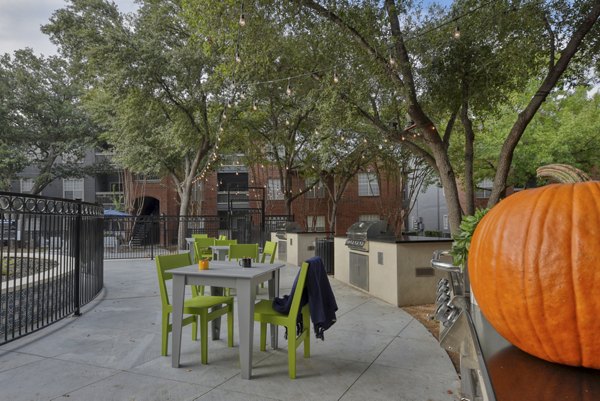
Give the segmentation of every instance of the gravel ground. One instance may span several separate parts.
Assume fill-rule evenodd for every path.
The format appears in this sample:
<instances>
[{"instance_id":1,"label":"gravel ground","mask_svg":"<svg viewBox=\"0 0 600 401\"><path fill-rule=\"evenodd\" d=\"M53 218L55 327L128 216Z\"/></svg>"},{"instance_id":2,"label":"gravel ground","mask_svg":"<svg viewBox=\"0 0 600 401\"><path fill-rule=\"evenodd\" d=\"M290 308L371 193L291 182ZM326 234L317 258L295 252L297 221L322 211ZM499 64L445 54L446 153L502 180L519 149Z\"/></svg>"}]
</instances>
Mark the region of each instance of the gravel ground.
<instances>
[{"instance_id":1,"label":"gravel ground","mask_svg":"<svg viewBox=\"0 0 600 401\"><path fill-rule=\"evenodd\" d=\"M47 259L40 259L25 257L9 257L5 257L1 259L2 275L2 282L16 278L28 276L37 273L39 273L58 266L58 262Z\"/></svg>"},{"instance_id":2,"label":"gravel ground","mask_svg":"<svg viewBox=\"0 0 600 401\"><path fill-rule=\"evenodd\" d=\"M435 338L439 340L439 322L430 318L433 314L435 310L435 304L426 304L424 305L420 305L404 307L402 309L411 315L427 328L427 329ZM460 355L456 352L449 352L446 350L458 374L460 374L459 363Z\"/></svg>"}]
</instances>

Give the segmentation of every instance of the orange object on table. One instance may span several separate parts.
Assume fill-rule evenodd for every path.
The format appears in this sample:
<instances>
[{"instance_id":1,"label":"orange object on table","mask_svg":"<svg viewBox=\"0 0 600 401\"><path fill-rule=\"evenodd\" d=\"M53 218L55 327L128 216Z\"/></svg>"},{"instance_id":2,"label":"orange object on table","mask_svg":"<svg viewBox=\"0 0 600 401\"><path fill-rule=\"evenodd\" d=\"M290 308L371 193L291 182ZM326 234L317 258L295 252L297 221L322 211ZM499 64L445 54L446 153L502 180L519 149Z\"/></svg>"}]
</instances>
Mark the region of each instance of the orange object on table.
<instances>
[{"instance_id":1,"label":"orange object on table","mask_svg":"<svg viewBox=\"0 0 600 401\"><path fill-rule=\"evenodd\" d=\"M209 260L207 259L202 259L198 261L199 270L208 270L209 268Z\"/></svg>"}]
</instances>

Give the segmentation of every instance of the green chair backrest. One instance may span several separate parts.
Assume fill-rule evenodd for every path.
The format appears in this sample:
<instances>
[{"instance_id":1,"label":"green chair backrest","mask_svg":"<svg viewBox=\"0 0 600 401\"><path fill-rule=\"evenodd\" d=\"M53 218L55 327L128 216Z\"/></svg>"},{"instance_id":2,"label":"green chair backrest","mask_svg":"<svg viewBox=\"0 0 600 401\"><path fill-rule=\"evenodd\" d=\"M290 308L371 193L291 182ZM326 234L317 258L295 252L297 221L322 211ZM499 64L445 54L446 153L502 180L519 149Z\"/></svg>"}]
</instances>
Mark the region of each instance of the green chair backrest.
<instances>
[{"instance_id":1,"label":"green chair backrest","mask_svg":"<svg viewBox=\"0 0 600 401\"><path fill-rule=\"evenodd\" d=\"M238 244L237 239L230 239L229 241L231 246L231 244L237 244L237 242Z\"/></svg>"},{"instance_id":2,"label":"green chair backrest","mask_svg":"<svg viewBox=\"0 0 600 401\"><path fill-rule=\"evenodd\" d=\"M185 266L192 265L190 255L187 251L186 253L163 255L159 255L155 257L161 299L163 307L170 305L166 284L167 281L172 279L172 275L169 270Z\"/></svg>"},{"instance_id":3,"label":"green chair backrest","mask_svg":"<svg viewBox=\"0 0 600 401\"><path fill-rule=\"evenodd\" d=\"M229 239L227 237L227 235L219 235L218 240L225 240Z\"/></svg>"},{"instance_id":4,"label":"green chair backrest","mask_svg":"<svg viewBox=\"0 0 600 401\"><path fill-rule=\"evenodd\" d=\"M229 260L244 258L245 257L249 257L256 261L258 260L258 244L231 244L229 250Z\"/></svg>"},{"instance_id":5,"label":"green chair backrest","mask_svg":"<svg viewBox=\"0 0 600 401\"><path fill-rule=\"evenodd\" d=\"M224 239L225 240L217 239L214 243L215 246L226 246L230 245L230 240Z\"/></svg>"},{"instance_id":6,"label":"green chair backrest","mask_svg":"<svg viewBox=\"0 0 600 401\"><path fill-rule=\"evenodd\" d=\"M198 261L202 258L208 257L211 258L213 257L213 251L210 246L214 245L215 239L199 239L195 241L194 246L195 260Z\"/></svg>"},{"instance_id":7,"label":"green chair backrest","mask_svg":"<svg viewBox=\"0 0 600 401\"><path fill-rule=\"evenodd\" d=\"M309 268L309 264L306 262L304 262L301 267L299 274L297 283L294 292L292 302L288 316L297 316L299 311L302 294L304 290L308 268Z\"/></svg>"},{"instance_id":8,"label":"green chair backrest","mask_svg":"<svg viewBox=\"0 0 600 401\"><path fill-rule=\"evenodd\" d=\"M277 242L267 241L266 240L262 256L261 263L274 263L276 250L277 248ZM269 260L265 260L267 255L269 255Z\"/></svg>"},{"instance_id":9,"label":"green chair backrest","mask_svg":"<svg viewBox=\"0 0 600 401\"><path fill-rule=\"evenodd\" d=\"M192 234L192 238L208 238L208 234L204 234L196 233L197 234Z\"/></svg>"},{"instance_id":10,"label":"green chair backrest","mask_svg":"<svg viewBox=\"0 0 600 401\"><path fill-rule=\"evenodd\" d=\"M213 238L199 238L195 239L195 245L202 249L205 248L207 248L213 245L215 245L215 239Z\"/></svg>"}]
</instances>

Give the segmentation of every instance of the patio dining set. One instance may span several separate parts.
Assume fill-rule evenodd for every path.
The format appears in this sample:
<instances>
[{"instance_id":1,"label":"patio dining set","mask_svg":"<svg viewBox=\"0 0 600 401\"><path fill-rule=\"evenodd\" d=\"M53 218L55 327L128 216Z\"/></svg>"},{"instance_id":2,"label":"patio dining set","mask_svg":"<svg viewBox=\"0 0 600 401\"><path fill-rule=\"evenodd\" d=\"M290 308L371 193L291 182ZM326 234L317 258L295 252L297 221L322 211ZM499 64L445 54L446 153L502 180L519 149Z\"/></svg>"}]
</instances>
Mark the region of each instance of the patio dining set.
<instances>
[{"instance_id":1,"label":"patio dining set","mask_svg":"<svg viewBox=\"0 0 600 401\"><path fill-rule=\"evenodd\" d=\"M299 273L289 312L283 313L273 310L273 299L279 296L279 270L286 264L274 262L277 243L267 241L259 255L259 244L241 244L226 238L211 238L201 234L187 239L189 252L157 256L156 261L162 304L162 355L166 357L168 349L168 333L172 331L172 367L179 368L180 361L182 326L192 324L192 339L196 341L199 330L201 346L201 363L208 364L208 322L212 322L212 340L220 339L220 322L223 315L227 316L227 342L229 347L233 347L233 329L234 299L229 289L236 289L239 336L239 354L242 379L250 379L252 375L252 351L254 322L260 322L260 350L266 351L267 324L270 325L271 345L275 350L278 346L278 326L285 326L288 334L288 366L290 379L296 378L296 348L304 343L304 357L310 357L310 315L308 304L302 306L300 302L309 265L304 262ZM269 298L256 303L257 288L267 282ZM172 304L169 299L166 283L172 279ZM297 333L297 320L301 312L302 330ZM191 298L185 298L186 286L191 286ZM205 294L205 286L210 286L210 295ZM239 264L249 259L249 263ZM171 324L169 317L172 313Z\"/></svg>"}]
</instances>

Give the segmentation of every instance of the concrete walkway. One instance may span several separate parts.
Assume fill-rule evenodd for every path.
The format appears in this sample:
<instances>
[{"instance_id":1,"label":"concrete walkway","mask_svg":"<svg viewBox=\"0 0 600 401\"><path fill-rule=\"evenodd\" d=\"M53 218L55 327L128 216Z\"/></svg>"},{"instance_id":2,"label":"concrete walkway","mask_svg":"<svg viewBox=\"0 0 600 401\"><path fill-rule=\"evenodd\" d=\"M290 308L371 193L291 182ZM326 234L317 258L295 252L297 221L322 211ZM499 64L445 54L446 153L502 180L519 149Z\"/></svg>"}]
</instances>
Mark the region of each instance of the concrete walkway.
<instances>
[{"instance_id":1,"label":"concrete walkway","mask_svg":"<svg viewBox=\"0 0 600 401\"><path fill-rule=\"evenodd\" d=\"M458 378L448 356L423 326L403 311L331 279L339 307L338 322L326 332L324 343L311 336L312 358L304 359L298 349L297 380L290 380L287 375L287 344L280 329L280 350L258 351L259 325L255 325L255 348L252 380L242 380L239 374L238 343L236 335L235 348L227 348L225 339L209 342L209 365L200 365L200 343L191 341L191 326L184 327L182 343L181 369L171 369L171 357L160 357L160 304L154 262L147 260L105 261L105 289L95 301L83 308L83 315L77 318L68 318L36 333L0 347L0 400L12 401L31 400L133 401L194 400L254 401L259 400L355 400L458 401ZM290 265L282 270L281 294L288 293L298 268ZM260 292L265 297L266 288Z\"/></svg>"}]
</instances>

